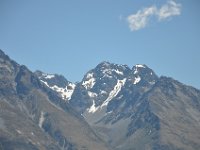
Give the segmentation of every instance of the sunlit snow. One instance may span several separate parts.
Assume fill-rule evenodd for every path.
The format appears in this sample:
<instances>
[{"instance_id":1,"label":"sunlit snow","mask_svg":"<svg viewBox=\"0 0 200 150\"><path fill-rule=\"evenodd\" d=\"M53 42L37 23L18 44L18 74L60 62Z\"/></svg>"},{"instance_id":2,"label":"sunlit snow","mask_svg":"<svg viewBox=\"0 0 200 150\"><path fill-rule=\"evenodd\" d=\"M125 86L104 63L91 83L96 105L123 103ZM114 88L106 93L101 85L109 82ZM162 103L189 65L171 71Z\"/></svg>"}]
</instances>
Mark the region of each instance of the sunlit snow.
<instances>
[{"instance_id":1,"label":"sunlit snow","mask_svg":"<svg viewBox=\"0 0 200 150\"><path fill-rule=\"evenodd\" d=\"M112 74L112 73L111 69L105 69L101 72L104 74Z\"/></svg>"},{"instance_id":2,"label":"sunlit snow","mask_svg":"<svg viewBox=\"0 0 200 150\"><path fill-rule=\"evenodd\" d=\"M116 95L117 97L117 95L120 91L122 87L122 85L123 87L126 81L126 78L122 79L124 80L118 80L117 83L114 88L109 94L108 98L105 100L101 106L101 107L106 106Z\"/></svg>"},{"instance_id":3,"label":"sunlit snow","mask_svg":"<svg viewBox=\"0 0 200 150\"><path fill-rule=\"evenodd\" d=\"M94 97L98 96L97 95L96 93L89 91L88 90L88 95L93 98Z\"/></svg>"},{"instance_id":4,"label":"sunlit snow","mask_svg":"<svg viewBox=\"0 0 200 150\"><path fill-rule=\"evenodd\" d=\"M145 66L140 64L139 64L135 65L134 75L135 74L139 73L138 72L138 68L145 68Z\"/></svg>"},{"instance_id":5,"label":"sunlit snow","mask_svg":"<svg viewBox=\"0 0 200 150\"><path fill-rule=\"evenodd\" d=\"M123 75L123 72L118 70L119 69L115 70L112 71L114 71L118 74Z\"/></svg>"},{"instance_id":6,"label":"sunlit snow","mask_svg":"<svg viewBox=\"0 0 200 150\"><path fill-rule=\"evenodd\" d=\"M92 78L93 78L93 73L88 73L86 77L87 79Z\"/></svg>"},{"instance_id":7,"label":"sunlit snow","mask_svg":"<svg viewBox=\"0 0 200 150\"><path fill-rule=\"evenodd\" d=\"M86 77L87 80L83 81L82 85L87 89L91 89L95 84L95 78L93 77L93 73L88 73Z\"/></svg>"},{"instance_id":8,"label":"sunlit snow","mask_svg":"<svg viewBox=\"0 0 200 150\"><path fill-rule=\"evenodd\" d=\"M95 101L93 99L93 103L92 106L88 109L86 110L90 113L93 113L97 111L99 107L95 107Z\"/></svg>"},{"instance_id":9,"label":"sunlit snow","mask_svg":"<svg viewBox=\"0 0 200 150\"><path fill-rule=\"evenodd\" d=\"M107 92L103 90L100 90L100 94L107 94Z\"/></svg>"},{"instance_id":10,"label":"sunlit snow","mask_svg":"<svg viewBox=\"0 0 200 150\"><path fill-rule=\"evenodd\" d=\"M133 84L136 84L140 82L141 78L140 76L136 77L135 78Z\"/></svg>"},{"instance_id":11,"label":"sunlit snow","mask_svg":"<svg viewBox=\"0 0 200 150\"><path fill-rule=\"evenodd\" d=\"M56 76L52 74L48 74L44 73L41 75L46 79L50 79L55 77Z\"/></svg>"},{"instance_id":12,"label":"sunlit snow","mask_svg":"<svg viewBox=\"0 0 200 150\"><path fill-rule=\"evenodd\" d=\"M120 91L122 87L122 85L123 87L126 81L126 78L122 80L118 80L116 85L115 85L113 89L109 94L109 95L106 100L105 100L101 106L97 106L96 108L95 103L95 102L93 99L93 103L89 109L88 107L87 111L90 113L95 113L98 109L104 107L102 106L106 106L116 95L117 97L117 95ZM90 92L89 90L88 94L90 94L88 95L92 97L97 96L96 93ZM100 93L103 94L107 92L102 90Z\"/></svg>"},{"instance_id":13,"label":"sunlit snow","mask_svg":"<svg viewBox=\"0 0 200 150\"><path fill-rule=\"evenodd\" d=\"M120 75L123 75L123 72L118 70L119 69L104 69L103 68L102 73L105 75L103 76L110 77L111 74L112 76L112 72L115 72Z\"/></svg>"},{"instance_id":14,"label":"sunlit snow","mask_svg":"<svg viewBox=\"0 0 200 150\"><path fill-rule=\"evenodd\" d=\"M75 88L75 84L71 83L68 84L70 85L68 85L64 88L56 86L58 85L50 86L49 87L48 83L42 80L40 81L42 82L47 86L53 90L57 92L61 95L62 99L66 100L70 100Z\"/></svg>"},{"instance_id":15,"label":"sunlit snow","mask_svg":"<svg viewBox=\"0 0 200 150\"><path fill-rule=\"evenodd\" d=\"M134 65L138 68L145 68L145 66L140 64Z\"/></svg>"}]
</instances>

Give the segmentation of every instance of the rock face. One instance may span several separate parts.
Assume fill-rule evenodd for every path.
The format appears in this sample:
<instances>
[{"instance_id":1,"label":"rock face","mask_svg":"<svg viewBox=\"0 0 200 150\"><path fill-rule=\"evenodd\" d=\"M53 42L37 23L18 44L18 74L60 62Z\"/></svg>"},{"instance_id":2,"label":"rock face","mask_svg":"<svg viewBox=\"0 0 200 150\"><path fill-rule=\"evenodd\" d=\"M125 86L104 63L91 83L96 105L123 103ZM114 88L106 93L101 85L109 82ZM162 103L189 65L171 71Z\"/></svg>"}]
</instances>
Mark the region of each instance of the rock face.
<instances>
[{"instance_id":1,"label":"rock face","mask_svg":"<svg viewBox=\"0 0 200 150\"><path fill-rule=\"evenodd\" d=\"M87 72L81 81L75 84L65 79L63 76L55 74L47 74L40 71L33 73L24 66L19 65L13 61L0 50L0 145L0 149L44 149L87 150L107 150L106 144L114 150L198 150L200 146L200 91L192 87L183 84L171 78L163 76L159 77L148 66L139 64L130 68L126 65L120 65L107 62L102 62L93 69Z\"/></svg>"},{"instance_id":2,"label":"rock face","mask_svg":"<svg viewBox=\"0 0 200 150\"><path fill-rule=\"evenodd\" d=\"M39 79L36 74L33 73L24 66L22 66L13 61L0 50L0 149L11 150L75 150L91 150L98 149L109 150L102 141L89 126L82 116L81 116L65 101L66 97L61 98L59 94L46 85L41 81L42 77ZM60 87L64 88L69 83L62 81ZM51 87L51 82L47 84ZM55 80L58 84L60 82ZM61 79L64 79L60 76Z\"/></svg>"},{"instance_id":3,"label":"rock face","mask_svg":"<svg viewBox=\"0 0 200 150\"><path fill-rule=\"evenodd\" d=\"M101 137L114 149L119 150L145 150L149 149L154 150L165 150L190 149L195 150L200 147L200 91L192 87L183 84L171 78L165 77L158 77L153 70L144 65L136 65L131 69L125 65L119 65L106 62L102 62L93 69L86 73L83 79L80 83L77 83L70 100L68 102L79 114L83 115L85 119L97 133Z\"/></svg>"}]
</instances>

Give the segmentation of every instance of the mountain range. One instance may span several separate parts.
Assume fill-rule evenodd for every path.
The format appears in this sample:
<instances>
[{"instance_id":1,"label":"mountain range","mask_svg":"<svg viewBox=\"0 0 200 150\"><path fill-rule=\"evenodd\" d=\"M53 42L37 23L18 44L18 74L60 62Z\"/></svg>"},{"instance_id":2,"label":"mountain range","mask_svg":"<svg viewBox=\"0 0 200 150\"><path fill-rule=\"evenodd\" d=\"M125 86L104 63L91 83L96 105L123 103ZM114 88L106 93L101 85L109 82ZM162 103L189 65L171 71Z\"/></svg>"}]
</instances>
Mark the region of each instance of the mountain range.
<instances>
[{"instance_id":1,"label":"mountain range","mask_svg":"<svg viewBox=\"0 0 200 150\"><path fill-rule=\"evenodd\" d=\"M163 76L159 77L154 71L144 64L137 64L131 68L126 65L120 65L104 61L86 73L81 82L73 83L69 81L63 76L56 74L50 74L39 71L32 72L25 65L20 65L8 57L4 52L0 50L0 149L17 150L35 150L39 149L44 150L125 150L198 150L200 146L200 90L182 83L172 78Z\"/></svg>"}]
</instances>

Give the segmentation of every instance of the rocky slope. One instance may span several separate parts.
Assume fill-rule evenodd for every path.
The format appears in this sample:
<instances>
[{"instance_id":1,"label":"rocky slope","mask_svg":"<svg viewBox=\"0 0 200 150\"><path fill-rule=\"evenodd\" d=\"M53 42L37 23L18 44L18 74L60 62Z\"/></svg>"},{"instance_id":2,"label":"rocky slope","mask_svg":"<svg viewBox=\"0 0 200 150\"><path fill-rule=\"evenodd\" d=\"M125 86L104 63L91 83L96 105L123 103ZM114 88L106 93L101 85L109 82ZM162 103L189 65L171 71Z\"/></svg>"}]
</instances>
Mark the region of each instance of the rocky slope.
<instances>
[{"instance_id":1,"label":"rocky slope","mask_svg":"<svg viewBox=\"0 0 200 150\"><path fill-rule=\"evenodd\" d=\"M67 97L60 98L59 95L46 85L34 74L24 66L22 66L13 61L0 50L0 149L13 150L76 150L92 150L96 149L109 150L102 141L89 126L85 121L84 118L75 112L64 99Z\"/></svg>"}]
</instances>

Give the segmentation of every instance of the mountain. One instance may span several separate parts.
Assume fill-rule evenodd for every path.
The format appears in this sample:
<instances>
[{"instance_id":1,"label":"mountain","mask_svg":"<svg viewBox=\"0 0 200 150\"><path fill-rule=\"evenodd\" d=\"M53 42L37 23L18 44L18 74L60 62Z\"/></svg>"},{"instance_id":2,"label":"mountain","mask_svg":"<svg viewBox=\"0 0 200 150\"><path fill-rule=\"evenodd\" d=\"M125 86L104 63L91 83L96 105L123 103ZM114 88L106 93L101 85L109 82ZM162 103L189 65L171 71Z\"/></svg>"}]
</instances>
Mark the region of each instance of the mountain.
<instances>
[{"instance_id":1,"label":"mountain","mask_svg":"<svg viewBox=\"0 0 200 150\"><path fill-rule=\"evenodd\" d=\"M77 112L85 118L85 119L101 138L116 150L197 150L200 146L200 91L190 86L185 85L171 78L163 76L158 77L152 69L145 65L138 64L130 68L126 65L120 65L107 62L102 62L93 69L86 73L86 74L81 82L77 83L68 102Z\"/></svg>"},{"instance_id":2,"label":"mountain","mask_svg":"<svg viewBox=\"0 0 200 150\"><path fill-rule=\"evenodd\" d=\"M200 146L200 90L182 83L172 78L163 76L159 77L155 72L146 65L142 64L138 64L130 68L126 65L120 65L104 61L86 73L81 82L73 83L67 80L62 75L45 73L41 71L37 71L33 73L26 67L18 64L12 60L0 50L0 149L41 150L45 149L56 150L106 150L110 149L115 150L198 150Z\"/></svg>"},{"instance_id":3,"label":"mountain","mask_svg":"<svg viewBox=\"0 0 200 150\"><path fill-rule=\"evenodd\" d=\"M93 150L95 149L108 150L106 145L96 134L90 127L83 117L76 112L69 104L66 100L70 99L70 93L73 89L74 85L67 81L61 76L55 75L60 80L53 80L51 84L49 79L53 76L46 76L40 72L33 73L25 66L17 64L16 62L12 60L0 50L0 149L5 150L87 150ZM50 86L55 83L59 86L57 87L52 87ZM47 86L46 81L49 81ZM41 74L40 78L37 77ZM65 91L61 90L62 87Z\"/></svg>"},{"instance_id":4,"label":"mountain","mask_svg":"<svg viewBox=\"0 0 200 150\"><path fill-rule=\"evenodd\" d=\"M48 87L53 90L57 92L62 99L66 100L66 101L71 99L71 96L74 90L75 86L76 85L71 82L70 83L67 79L66 80L64 76L55 74L48 74L44 73L41 71L36 71L35 73L40 80L42 82Z\"/></svg>"}]
</instances>

